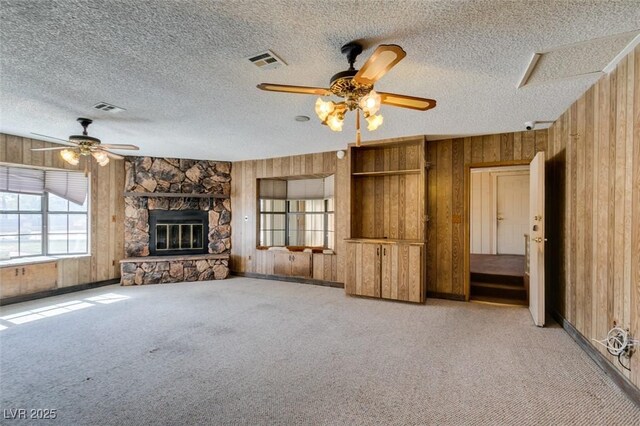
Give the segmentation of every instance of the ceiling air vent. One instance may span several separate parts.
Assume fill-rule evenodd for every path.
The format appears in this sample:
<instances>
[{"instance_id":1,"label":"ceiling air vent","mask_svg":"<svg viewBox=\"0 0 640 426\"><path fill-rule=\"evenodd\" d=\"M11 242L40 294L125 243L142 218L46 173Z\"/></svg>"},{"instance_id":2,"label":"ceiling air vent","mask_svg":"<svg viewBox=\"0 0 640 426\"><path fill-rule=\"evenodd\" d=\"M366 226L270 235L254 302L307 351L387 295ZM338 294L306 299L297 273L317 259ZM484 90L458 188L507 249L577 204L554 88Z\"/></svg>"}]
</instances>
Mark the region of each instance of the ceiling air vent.
<instances>
[{"instance_id":1,"label":"ceiling air vent","mask_svg":"<svg viewBox=\"0 0 640 426\"><path fill-rule=\"evenodd\" d=\"M93 106L96 109L107 112L114 113L118 113L124 111L126 109L109 104L105 102L100 102Z\"/></svg>"},{"instance_id":2,"label":"ceiling air vent","mask_svg":"<svg viewBox=\"0 0 640 426\"><path fill-rule=\"evenodd\" d=\"M275 69L287 65L283 60L278 57L271 51L267 49L267 51L256 54L248 58L251 63L264 70L271 69Z\"/></svg>"}]
</instances>

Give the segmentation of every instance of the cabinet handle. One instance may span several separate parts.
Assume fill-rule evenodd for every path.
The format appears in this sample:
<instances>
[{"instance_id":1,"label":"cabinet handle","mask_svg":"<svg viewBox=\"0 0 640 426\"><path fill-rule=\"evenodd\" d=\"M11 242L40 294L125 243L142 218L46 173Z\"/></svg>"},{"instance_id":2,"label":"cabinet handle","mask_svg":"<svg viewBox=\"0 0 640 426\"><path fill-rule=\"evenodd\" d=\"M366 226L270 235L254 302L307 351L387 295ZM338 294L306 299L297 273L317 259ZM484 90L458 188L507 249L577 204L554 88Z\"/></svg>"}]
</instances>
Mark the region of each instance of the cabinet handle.
<instances>
[{"instance_id":1,"label":"cabinet handle","mask_svg":"<svg viewBox=\"0 0 640 426\"><path fill-rule=\"evenodd\" d=\"M383 248L383 255L386 256L386 248L387 247Z\"/></svg>"},{"instance_id":2,"label":"cabinet handle","mask_svg":"<svg viewBox=\"0 0 640 426\"><path fill-rule=\"evenodd\" d=\"M16 268L15 271L15 276L18 276L19 274L19 268Z\"/></svg>"},{"instance_id":3,"label":"cabinet handle","mask_svg":"<svg viewBox=\"0 0 640 426\"><path fill-rule=\"evenodd\" d=\"M22 275L25 275L25 269L23 266L22 271Z\"/></svg>"},{"instance_id":4,"label":"cabinet handle","mask_svg":"<svg viewBox=\"0 0 640 426\"><path fill-rule=\"evenodd\" d=\"M380 254L380 249L378 246L377 251L377 256L381 255Z\"/></svg>"}]
</instances>

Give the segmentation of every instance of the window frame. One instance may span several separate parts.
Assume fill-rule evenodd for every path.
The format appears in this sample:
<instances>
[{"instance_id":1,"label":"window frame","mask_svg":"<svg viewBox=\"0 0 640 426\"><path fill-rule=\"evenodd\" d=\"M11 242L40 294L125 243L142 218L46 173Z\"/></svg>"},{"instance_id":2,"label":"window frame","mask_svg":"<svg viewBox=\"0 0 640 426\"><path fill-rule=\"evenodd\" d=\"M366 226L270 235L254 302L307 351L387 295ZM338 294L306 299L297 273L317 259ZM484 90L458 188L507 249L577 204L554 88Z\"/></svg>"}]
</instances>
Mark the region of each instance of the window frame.
<instances>
[{"instance_id":1,"label":"window frame","mask_svg":"<svg viewBox=\"0 0 640 426\"><path fill-rule=\"evenodd\" d=\"M18 256L11 257L8 259L14 259L44 256L45 254L45 225L44 202L45 204L44 196L39 194L33 194L24 192L4 191L0 191L0 193L17 194L17 210L0 210L0 215L6 214L11 215L18 215L18 233L16 234L18 246ZM40 235L41 239L40 250L40 254L20 255L21 251L21 237L28 235L38 235L36 234L21 234L20 217L23 214L37 214L41 216L41 230ZM40 210L20 210L20 195L26 195L40 197L41 200L40 205ZM0 235L3 236L13 236L11 235Z\"/></svg>"},{"instance_id":2,"label":"window frame","mask_svg":"<svg viewBox=\"0 0 640 426\"><path fill-rule=\"evenodd\" d=\"M22 235L30 235L20 233L20 214L36 214L41 216L41 231L39 235L41 236L41 248L39 254L20 255L16 256L10 256L9 260L46 256L65 257L77 257L86 256L91 254L91 218L90 213L91 209L89 180L87 190L86 211L72 211L68 208L71 201L67 200L67 211L55 210L49 210L49 195L57 196L47 191L41 194L33 194L24 192L6 191L0 191L0 193L16 194L18 198L17 210L0 210L0 214L18 214L18 253L21 253L20 247ZM49 214L62 214L66 215L67 227L66 233L54 234L52 235L66 235L66 253L54 252L49 251ZM20 195L38 196L41 200L40 210L20 210ZM69 235L86 235L86 244L83 252L69 253ZM69 223L70 215L84 215L86 218L86 223L85 232L69 232Z\"/></svg>"},{"instance_id":3,"label":"window frame","mask_svg":"<svg viewBox=\"0 0 640 426\"><path fill-rule=\"evenodd\" d=\"M258 245L265 247L286 247L291 245L289 232L290 228L290 219L303 215L323 215L323 230L311 230L314 231L321 231L323 234L323 249L335 249L329 246L329 233L335 240L335 231L328 230L329 220L329 216L333 215L335 227L335 210L329 210L329 202L333 199L333 204L335 209L335 197L298 199L286 199L266 198L258 198L258 211L259 215L258 228ZM284 245L262 245L261 235L263 231L261 224L262 215L283 215L285 224ZM291 211L291 203L301 201L322 201L323 211ZM262 200L280 200L285 202L285 207L284 211L266 211L262 210Z\"/></svg>"},{"instance_id":4,"label":"window frame","mask_svg":"<svg viewBox=\"0 0 640 426\"><path fill-rule=\"evenodd\" d=\"M49 192L45 192L43 196L45 207L44 213L46 217L46 223L43 227L46 231L46 238L43 242L46 246L44 255L53 256L81 256L89 254L89 236L90 232L89 211L89 195L87 195L86 207L86 211L71 211L68 204L73 201L65 200L67 203L67 211L49 209L49 196L53 195L59 198L65 199ZM49 233L49 216L50 214L66 215L66 233L52 234ZM49 249L49 235L66 235L66 252L62 253L58 252L51 252ZM69 235L86 235L85 251L69 253ZM86 215L86 224L85 228L86 232L69 232L70 215Z\"/></svg>"}]
</instances>

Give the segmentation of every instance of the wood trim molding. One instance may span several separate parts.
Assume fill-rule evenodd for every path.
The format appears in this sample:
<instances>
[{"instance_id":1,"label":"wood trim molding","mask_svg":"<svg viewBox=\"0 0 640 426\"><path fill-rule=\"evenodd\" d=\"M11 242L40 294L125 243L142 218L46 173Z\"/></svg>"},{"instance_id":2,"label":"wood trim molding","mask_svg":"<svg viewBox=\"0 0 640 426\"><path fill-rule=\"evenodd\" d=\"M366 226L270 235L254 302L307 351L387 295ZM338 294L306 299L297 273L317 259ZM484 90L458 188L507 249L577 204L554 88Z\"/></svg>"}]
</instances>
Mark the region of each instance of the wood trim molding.
<instances>
[{"instance_id":1,"label":"wood trim molding","mask_svg":"<svg viewBox=\"0 0 640 426\"><path fill-rule=\"evenodd\" d=\"M116 278L84 284L75 285L48 290L35 293L20 295L2 299L0 299L0 306L29 301L74 292L91 289L104 286L116 284L120 284L120 278Z\"/></svg>"},{"instance_id":2,"label":"wood trim molding","mask_svg":"<svg viewBox=\"0 0 640 426\"><path fill-rule=\"evenodd\" d=\"M235 276L251 278L264 279L290 282L314 285L337 288L344 288L344 284L339 282L328 281L295 277L275 275L264 274L248 272L241 272L231 271L231 275Z\"/></svg>"},{"instance_id":3,"label":"wood trim molding","mask_svg":"<svg viewBox=\"0 0 640 426\"><path fill-rule=\"evenodd\" d=\"M465 295L462 295L450 293L435 292L429 291L427 293L427 302L429 298L434 298L451 300L458 301L465 301Z\"/></svg>"},{"instance_id":4,"label":"wood trim molding","mask_svg":"<svg viewBox=\"0 0 640 426\"><path fill-rule=\"evenodd\" d=\"M552 316L574 340L587 354L620 389L640 408L640 389L637 387L605 358L602 353L596 350L586 337L585 337L568 321L558 312L552 311Z\"/></svg>"},{"instance_id":5,"label":"wood trim molding","mask_svg":"<svg viewBox=\"0 0 640 426\"><path fill-rule=\"evenodd\" d=\"M472 168L477 168L500 167L506 166L529 165L531 160L511 160L503 161L481 162L471 163L465 164L464 173L464 186L463 190L464 204L463 218L464 224L464 236L463 240L464 248L463 270L464 278L464 300L469 301L470 297L470 205L471 193L470 189L471 179L470 177Z\"/></svg>"}]
</instances>

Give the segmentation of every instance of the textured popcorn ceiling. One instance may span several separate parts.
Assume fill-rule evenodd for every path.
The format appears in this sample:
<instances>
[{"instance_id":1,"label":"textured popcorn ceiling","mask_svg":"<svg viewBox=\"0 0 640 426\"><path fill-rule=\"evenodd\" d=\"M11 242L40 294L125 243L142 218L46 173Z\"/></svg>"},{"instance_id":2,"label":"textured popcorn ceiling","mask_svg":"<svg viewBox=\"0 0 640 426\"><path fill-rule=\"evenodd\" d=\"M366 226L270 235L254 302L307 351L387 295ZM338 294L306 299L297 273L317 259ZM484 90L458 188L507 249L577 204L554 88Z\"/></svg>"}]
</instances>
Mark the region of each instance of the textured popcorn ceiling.
<instances>
[{"instance_id":1,"label":"textured popcorn ceiling","mask_svg":"<svg viewBox=\"0 0 640 426\"><path fill-rule=\"evenodd\" d=\"M339 46L356 39L363 40L366 48L355 66L361 65L379 43L401 44L408 56L375 86L379 90L437 99L438 107L428 113L383 106L384 125L374 133L363 130L364 140L423 134L430 136L494 133L521 130L526 120L554 120L598 78L593 76L547 81L515 89L533 52L637 29L640 24L640 8L637 0L523 1L373 1L316 1L272 0L226 1L1 0L0 21L0 131L29 137L33 131L63 138L80 130L74 118L85 115L96 120L89 132L107 143L132 143L141 146L140 155L227 160L271 157L344 148L355 136L353 114L349 114L343 133L336 133L319 124L314 112L315 97L258 91L256 84L266 82L327 87L331 75L348 67ZM245 59L268 48L282 58L289 66L263 71ZM128 109L117 115L91 109L100 100ZM295 122L295 115L311 115L310 122ZM597 52L586 51L580 54L598 56Z\"/></svg>"},{"instance_id":2,"label":"textured popcorn ceiling","mask_svg":"<svg viewBox=\"0 0 640 426\"><path fill-rule=\"evenodd\" d=\"M602 71L614 58L620 52L638 35L638 30L630 33L625 33L612 37L593 39L587 42L558 47L543 53L536 65L529 79L526 84L538 84L578 75ZM640 7L640 1L637 6Z\"/></svg>"}]
</instances>

